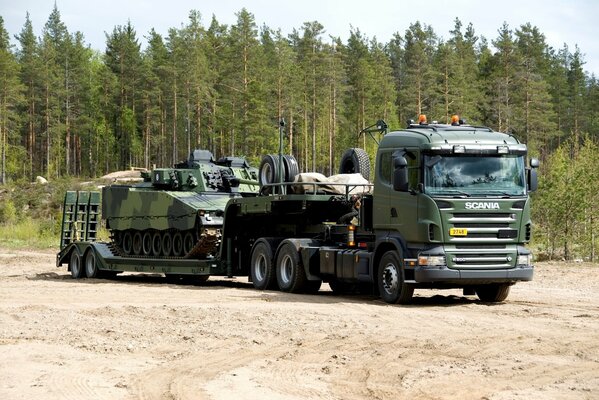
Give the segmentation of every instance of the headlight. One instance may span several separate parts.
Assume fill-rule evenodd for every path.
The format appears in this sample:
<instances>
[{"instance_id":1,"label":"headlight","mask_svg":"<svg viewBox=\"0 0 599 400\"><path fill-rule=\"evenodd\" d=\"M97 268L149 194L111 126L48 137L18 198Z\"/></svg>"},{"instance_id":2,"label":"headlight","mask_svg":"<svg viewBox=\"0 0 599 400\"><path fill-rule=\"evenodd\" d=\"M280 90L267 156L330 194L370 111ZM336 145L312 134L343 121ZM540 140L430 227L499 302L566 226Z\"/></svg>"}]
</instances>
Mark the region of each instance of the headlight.
<instances>
[{"instance_id":1,"label":"headlight","mask_svg":"<svg viewBox=\"0 0 599 400\"><path fill-rule=\"evenodd\" d=\"M532 263L532 254L530 253L528 254L526 254L518 255L517 261L517 265L522 266L530 266Z\"/></svg>"},{"instance_id":2,"label":"headlight","mask_svg":"<svg viewBox=\"0 0 599 400\"><path fill-rule=\"evenodd\" d=\"M419 266L441 266L446 265L445 257L443 256L438 256L423 255L419 256L418 261Z\"/></svg>"}]
</instances>

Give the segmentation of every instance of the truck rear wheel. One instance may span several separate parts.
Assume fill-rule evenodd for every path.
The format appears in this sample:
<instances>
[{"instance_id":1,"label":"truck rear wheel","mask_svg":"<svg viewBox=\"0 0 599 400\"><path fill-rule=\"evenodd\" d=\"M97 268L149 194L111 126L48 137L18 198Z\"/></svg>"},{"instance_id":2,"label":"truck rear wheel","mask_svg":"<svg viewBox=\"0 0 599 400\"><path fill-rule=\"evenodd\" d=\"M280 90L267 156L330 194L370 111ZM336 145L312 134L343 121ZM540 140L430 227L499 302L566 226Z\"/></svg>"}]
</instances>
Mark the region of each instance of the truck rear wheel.
<instances>
[{"instance_id":1,"label":"truck rear wheel","mask_svg":"<svg viewBox=\"0 0 599 400\"><path fill-rule=\"evenodd\" d=\"M84 277L84 271L82 267L81 258L81 257L76 249L75 249L71 252L71 256L69 262L69 267L71 274L74 279L79 279Z\"/></svg>"},{"instance_id":2,"label":"truck rear wheel","mask_svg":"<svg viewBox=\"0 0 599 400\"><path fill-rule=\"evenodd\" d=\"M488 284L476 288L475 291L480 300L484 302L503 302L508 297L510 289L510 284Z\"/></svg>"},{"instance_id":3,"label":"truck rear wheel","mask_svg":"<svg viewBox=\"0 0 599 400\"><path fill-rule=\"evenodd\" d=\"M88 279L89 278L96 278L98 275L98 270L96 260L96 256L94 250L90 248L85 254L85 273Z\"/></svg>"},{"instance_id":4,"label":"truck rear wheel","mask_svg":"<svg viewBox=\"0 0 599 400\"><path fill-rule=\"evenodd\" d=\"M406 304L410 302L412 298L414 289L413 286L406 284L403 277L403 267L402 262L396 251L391 250L384 253L379 263L378 272L378 285L380 296L385 302L395 304Z\"/></svg>"},{"instance_id":5,"label":"truck rear wheel","mask_svg":"<svg viewBox=\"0 0 599 400\"><path fill-rule=\"evenodd\" d=\"M305 285L306 279L306 275L297 250L292 244L286 243L281 248L277 257L276 269L277 281L280 291L297 293L302 291Z\"/></svg>"},{"instance_id":6,"label":"truck rear wheel","mask_svg":"<svg viewBox=\"0 0 599 400\"><path fill-rule=\"evenodd\" d=\"M275 284L276 274L273 262L273 254L271 246L268 242L260 241L254 247L252 251L250 269L251 276L254 287L259 290L272 289Z\"/></svg>"}]
</instances>

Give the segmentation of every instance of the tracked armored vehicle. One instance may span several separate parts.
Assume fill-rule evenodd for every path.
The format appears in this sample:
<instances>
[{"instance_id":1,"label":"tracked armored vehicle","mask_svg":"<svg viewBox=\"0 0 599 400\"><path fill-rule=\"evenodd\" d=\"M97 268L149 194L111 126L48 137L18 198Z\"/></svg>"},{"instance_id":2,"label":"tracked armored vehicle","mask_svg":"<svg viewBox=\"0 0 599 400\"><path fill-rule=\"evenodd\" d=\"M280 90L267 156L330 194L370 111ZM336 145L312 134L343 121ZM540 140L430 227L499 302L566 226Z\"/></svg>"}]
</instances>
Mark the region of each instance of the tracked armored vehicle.
<instances>
[{"instance_id":1,"label":"tracked armored vehicle","mask_svg":"<svg viewBox=\"0 0 599 400\"><path fill-rule=\"evenodd\" d=\"M176 165L172 168L160 168L142 173L143 183L132 185L111 185L103 188L102 201L103 217L111 234L111 246L114 253L123 257L146 258L187 258L204 259L214 257L220 241L224 210L227 203L231 198L256 195L259 189L257 169L251 167L245 159L233 157L222 158L216 161L208 150L194 150L187 161Z\"/></svg>"}]
</instances>

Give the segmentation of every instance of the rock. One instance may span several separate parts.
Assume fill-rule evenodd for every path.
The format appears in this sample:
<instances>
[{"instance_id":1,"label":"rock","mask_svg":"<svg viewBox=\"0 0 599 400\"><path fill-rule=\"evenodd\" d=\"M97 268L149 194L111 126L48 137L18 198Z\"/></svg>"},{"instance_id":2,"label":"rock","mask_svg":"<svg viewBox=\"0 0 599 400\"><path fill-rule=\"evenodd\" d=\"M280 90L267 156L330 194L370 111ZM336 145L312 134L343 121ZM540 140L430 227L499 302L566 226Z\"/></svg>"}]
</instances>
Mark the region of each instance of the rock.
<instances>
[{"instance_id":1,"label":"rock","mask_svg":"<svg viewBox=\"0 0 599 400\"><path fill-rule=\"evenodd\" d=\"M44 185L48 183L48 180L41 176L36 176L35 182L38 184L40 184Z\"/></svg>"}]
</instances>

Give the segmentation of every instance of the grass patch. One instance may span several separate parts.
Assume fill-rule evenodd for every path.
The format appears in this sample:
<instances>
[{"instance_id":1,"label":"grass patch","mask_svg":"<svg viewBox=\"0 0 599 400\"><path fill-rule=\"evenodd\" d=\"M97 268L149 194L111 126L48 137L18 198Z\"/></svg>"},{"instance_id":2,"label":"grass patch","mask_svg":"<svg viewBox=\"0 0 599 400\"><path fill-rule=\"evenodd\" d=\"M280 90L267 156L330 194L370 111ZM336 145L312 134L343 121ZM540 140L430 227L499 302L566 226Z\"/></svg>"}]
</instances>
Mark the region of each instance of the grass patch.
<instances>
[{"instance_id":1,"label":"grass patch","mask_svg":"<svg viewBox=\"0 0 599 400\"><path fill-rule=\"evenodd\" d=\"M1 224L0 227L0 241L3 246L10 248L21 248L44 249L59 248L59 238L46 224L27 218L18 222Z\"/></svg>"}]
</instances>

